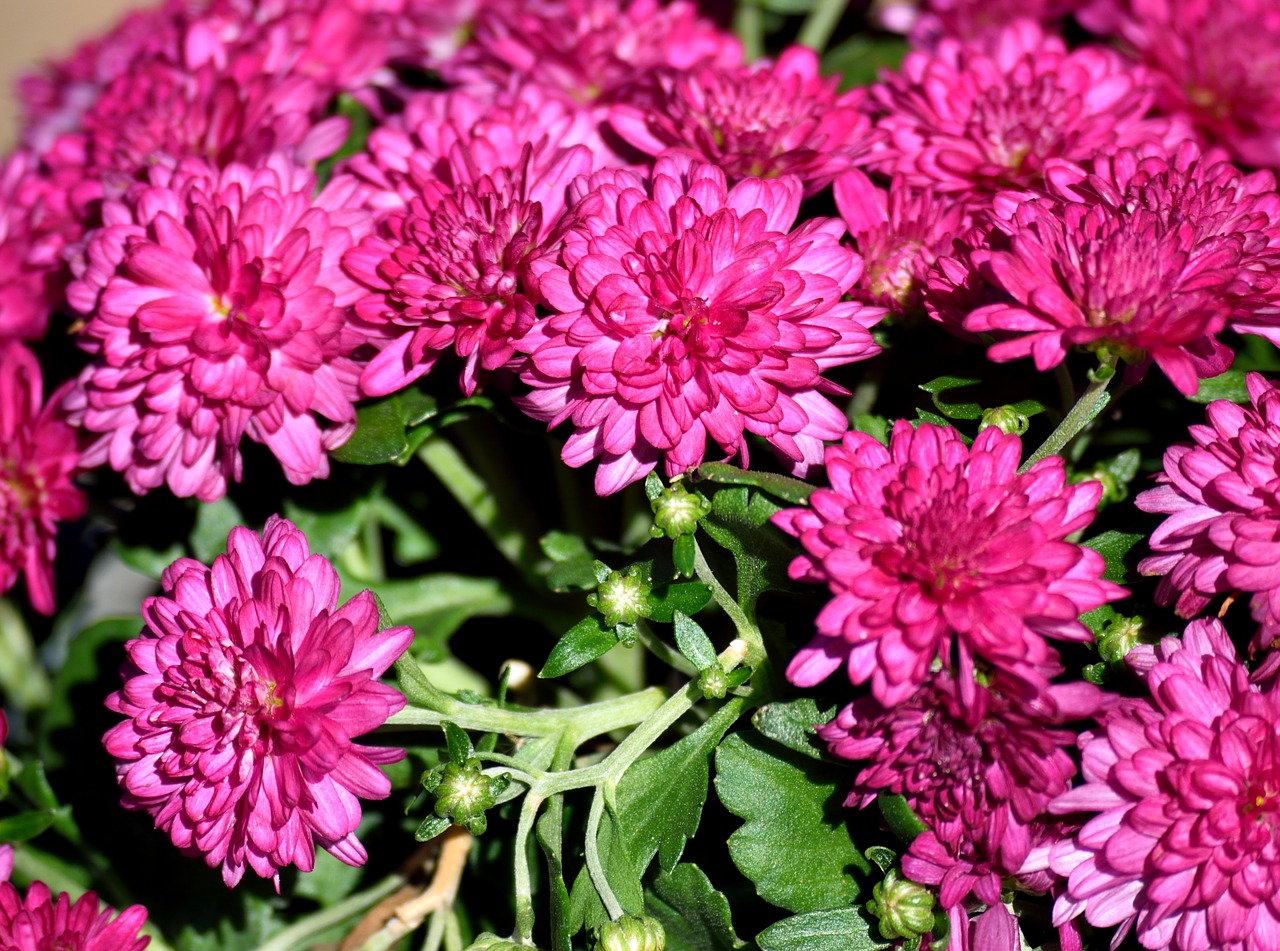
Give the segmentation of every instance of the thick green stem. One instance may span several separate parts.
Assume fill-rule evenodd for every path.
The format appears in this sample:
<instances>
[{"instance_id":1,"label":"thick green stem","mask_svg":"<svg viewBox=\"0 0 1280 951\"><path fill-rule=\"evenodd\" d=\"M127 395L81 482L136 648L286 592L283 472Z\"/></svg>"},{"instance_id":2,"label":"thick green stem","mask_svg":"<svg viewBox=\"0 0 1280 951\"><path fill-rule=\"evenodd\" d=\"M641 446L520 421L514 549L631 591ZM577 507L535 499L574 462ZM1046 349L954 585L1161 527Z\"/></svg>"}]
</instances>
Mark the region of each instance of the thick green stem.
<instances>
[{"instance_id":1,"label":"thick green stem","mask_svg":"<svg viewBox=\"0 0 1280 951\"><path fill-rule=\"evenodd\" d=\"M825 49L848 4L848 0L819 0L804 21L797 36L797 43L810 48L821 54Z\"/></svg>"},{"instance_id":2,"label":"thick green stem","mask_svg":"<svg viewBox=\"0 0 1280 951\"><path fill-rule=\"evenodd\" d=\"M327 908L322 909L300 920L274 936L259 947L257 951L291 951L308 946L309 939L367 910L396 891L405 881L401 875L390 875L371 887Z\"/></svg>"},{"instance_id":3,"label":"thick green stem","mask_svg":"<svg viewBox=\"0 0 1280 951\"><path fill-rule=\"evenodd\" d=\"M763 11L754 0L738 0L734 18L734 31L742 43L745 61L752 62L764 54L764 32Z\"/></svg>"},{"instance_id":4,"label":"thick green stem","mask_svg":"<svg viewBox=\"0 0 1280 951\"><path fill-rule=\"evenodd\" d=\"M758 667L766 658L766 652L763 641L763 637L758 627L747 615L735 597L726 590L710 567L700 547L695 540L695 560L694 564L696 577L710 588L713 598L734 624L739 638L746 642L747 648L745 662L754 667Z\"/></svg>"},{"instance_id":5,"label":"thick green stem","mask_svg":"<svg viewBox=\"0 0 1280 951\"><path fill-rule=\"evenodd\" d=\"M1041 459L1060 453L1065 446L1102 412L1110 398L1107 389L1115 373L1116 358L1104 357L1098 370L1090 374L1090 382L1070 410L1046 440L1024 463L1019 472L1024 472Z\"/></svg>"},{"instance_id":6,"label":"thick green stem","mask_svg":"<svg viewBox=\"0 0 1280 951\"><path fill-rule=\"evenodd\" d=\"M673 647L662 640L655 634L644 619L640 619L636 625L636 639L645 648L669 666L686 676L695 677L699 674L698 669Z\"/></svg>"},{"instance_id":7,"label":"thick green stem","mask_svg":"<svg viewBox=\"0 0 1280 951\"><path fill-rule=\"evenodd\" d=\"M522 806L514 843L515 859L514 873L516 918L513 940L522 944L530 942L535 921L529 861L529 839L539 809L543 801L541 797L530 794L526 796Z\"/></svg>"}]
</instances>

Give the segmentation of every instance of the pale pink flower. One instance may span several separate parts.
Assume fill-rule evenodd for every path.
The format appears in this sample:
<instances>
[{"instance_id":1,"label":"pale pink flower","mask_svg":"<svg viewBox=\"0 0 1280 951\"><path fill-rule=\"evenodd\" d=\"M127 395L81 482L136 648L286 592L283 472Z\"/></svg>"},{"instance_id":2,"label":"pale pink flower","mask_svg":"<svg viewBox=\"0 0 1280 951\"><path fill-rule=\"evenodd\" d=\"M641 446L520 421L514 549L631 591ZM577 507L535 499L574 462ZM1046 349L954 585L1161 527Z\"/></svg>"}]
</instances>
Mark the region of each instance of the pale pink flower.
<instances>
[{"instance_id":1,"label":"pale pink flower","mask_svg":"<svg viewBox=\"0 0 1280 951\"><path fill-rule=\"evenodd\" d=\"M24 895L8 882L0 883L0 946L8 951L142 951L151 940L139 934L147 915L146 909L139 905L133 905L118 914L111 907L101 907L97 895L90 890L73 902L67 892L60 893L55 897L44 883L38 881L31 884Z\"/></svg>"},{"instance_id":2,"label":"pale pink flower","mask_svg":"<svg viewBox=\"0 0 1280 951\"><path fill-rule=\"evenodd\" d=\"M340 259L372 226L358 187L350 177L337 178L316 195L314 174L277 154L255 169L234 163L222 170L197 158L152 169L149 178L103 206L105 226L93 232L73 268L77 277L67 292L71 304L88 318L80 336L81 345L95 355L66 401L74 423L98 435L84 456L86 466L109 462L141 494L166 483L178 495L217 500L241 474L240 440L246 436L269 447L295 485L328 475L327 451L341 445L354 429L359 367L350 355L362 340L347 324L360 287L341 271ZM317 414L337 424L322 430Z\"/></svg>"},{"instance_id":3,"label":"pale pink flower","mask_svg":"<svg viewBox=\"0 0 1280 951\"><path fill-rule=\"evenodd\" d=\"M59 523L78 519L86 511L86 499L71 479L81 466L76 435L59 410L57 393L44 405L41 369L34 355L22 345L13 341L0 345L0 594L13 587L21 573L32 606L41 613L51 615L56 607L53 566Z\"/></svg>"},{"instance_id":4,"label":"pale pink flower","mask_svg":"<svg viewBox=\"0 0 1280 951\"><path fill-rule=\"evenodd\" d=\"M1177 613L1188 618L1202 611L1214 597L1236 591L1251 592L1254 618L1261 624L1254 647L1265 647L1280 635L1280 484L1280 391L1257 373L1249 373L1245 379L1252 406L1239 406L1226 400L1213 401L1206 409L1207 425L1192 425L1188 431L1194 442L1167 448L1159 487L1141 493L1134 502L1140 509L1170 516L1151 534L1150 545L1155 554L1139 563L1142 574L1162 576L1156 599L1163 604L1176 600Z\"/></svg>"},{"instance_id":5,"label":"pale pink flower","mask_svg":"<svg viewBox=\"0 0 1280 951\"><path fill-rule=\"evenodd\" d=\"M608 124L632 146L652 156L673 147L721 167L732 183L749 177L764 178L793 173L803 181L807 197L818 193L838 175L859 163L879 138L863 108L867 93L858 87L839 94L839 76L823 76L816 53L805 47L791 46L774 61L764 60L730 69L720 65L685 71L669 71L658 74L656 95L638 103L625 102L612 106Z\"/></svg>"},{"instance_id":6,"label":"pale pink flower","mask_svg":"<svg viewBox=\"0 0 1280 951\"><path fill-rule=\"evenodd\" d=\"M601 459L595 480L596 492L607 495L645 476L661 461L669 477L703 462L709 437L726 456L747 455L746 432L763 436L798 474L821 461L823 441L839 438L849 424L823 394L842 391L819 374L879 352L868 331L884 311L840 300L862 273L859 257L839 244L845 226L833 219L814 219L790 232L801 201L801 185L794 177L745 181L728 189L723 171L680 153L659 157L649 183L629 171L603 171L573 185L579 196L560 264L547 264L539 281L542 298L558 314L534 325L519 346L532 355L522 378L535 392L519 401L522 409L553 427L567 420L575 426L561 456L570 467Z\"/></svg>"},{"instance_id":7,"label":"pale pink flower","mask_svg":"<svg viewBox=\"0 0 1280 951\"><path fill-rule=\"evenodd\" d=\"M1080 161L1104 151L1152 140L1174 145L1188 136L1188 130L1166 119L1147 119L1155 95L1152 81L1141 67L1131 66L1111 49L1090 45L1069 52L1060 37L1049 35L1033 20L1018 20L998 32L970 41L942 39L932 51L918 50L907 55L900 73L888 75L871 89L881 113L878 123L890 139L875 167L916 187L930 186L980 202L998 190L1037 186L1047 162L1054 157Z\"/></svg>"},{"instance_id":8,"label":"pale pink flower","mask_svg":"<svg viewBox=\"0 0 1280 951\"><path fill-rule=\"evenodd\" d=\"M1113 947L1133 928L1142 947L1172 951L1272 951L1280 946L1280 860L1275 847L1280 769L1280 693L1253 685L1224 628L1217 620L1191 622L1180 641L1170 636L1156 647L1138 646L1127 658L1145 683L1151 698L1122 700L1101 719L1099 730L1081 735L1083 784L1055 799L1050 808L1055 814L1089 816L1080 831L1031 859L1067 879L1066 891L1055 902L1055 924L1082 915L1095 927L1119 927Z\"/></svg>"},{"instance_id":9,"label":"pale pink flower","mask_svg":"<svg viewBox=\"0 0 1280 951\"><path fill-rule=\"evenodd\" d=\"M408 648L414 633L405 626L378 631L379 613L375 596L365 590L339 607L339 576L327 559L309 553L306 537L289 521L273 516L259 535L240 526L230 532L226 555L217 556L211 569L191 559L178 559L162 576L163 594L143 602L144 631L129 643L124 687L107 698L108 708L127 717L103 737L108 752L114 756L125 807L148 812L181 850L220 870L228 888L238 883L247 868L278 883L278 869L291 864L310 872L317 844L348 865L362 865L368 856L355 834L361 815L360 799L386 799L391 783L376 766L399 761L402 750L353 743L353 738L373 730L405 705L403 696L377 679Z\"/></svg>"},{"instance_id":10,"label":"pale pink flower","mask_svg":"<svg viewBox=\"0 0 1280 951\"><path fill-rule=\"evenodd\" d=\"M831 487L814 490L809 508L787 509L774 516L774 523L800 540L805 552L789 566L793 579L828 583L833 596L817 617L817 635L790 663L786 676L798 686L813 686L843 666L854 684L870 681L873 696L887 707L902 702L930 678L935 660L954 672L961 706L975 709L979 677L989 670L1003 671L1032 694L1044 690L1057 667L1057 655L1044 638L1087 642L1092 636L1078 615L1124 595L1124 589L1101 578L1105 566L1100 554L1065 540L1091 523L1103 487L1094 481L1066 485L1064 460L1050 455L1020 474L1021 440L994 427L982 431L968 449L955 429L898 421L888 447L862 432L847 433L842 443L827 448L825 464Z\"/></svg>"},{"instance_id":11,"label":"pale pink flower","mask_svg":"<svg viewBox=\"0 0 1280 951\"><path fill-rule=\"evenodd\" d=\"M362 393L377 396L400 390L430 369L441 352L452 350L465 360L460 383L464 393L471 396L484 376L519 366L515 342L533 326L539 296L533 270L542 259L555 255L569 181L591 171L591 154L583 145L560 151L556 161L538 175L533 169L532 147L527 145L514 168L498 167L490 175L454 174L465 181L441 194L438 187L427 190L427 197L412 200L407 212L390 216L375 235L368 236L343 258L347 272L375 292L356 303L357 315L373 329L374 337L389 339L363 371L360 383ZM461 146L454 146L454 165L465 165L470 157Z\"/></svg>"}]
</instances>

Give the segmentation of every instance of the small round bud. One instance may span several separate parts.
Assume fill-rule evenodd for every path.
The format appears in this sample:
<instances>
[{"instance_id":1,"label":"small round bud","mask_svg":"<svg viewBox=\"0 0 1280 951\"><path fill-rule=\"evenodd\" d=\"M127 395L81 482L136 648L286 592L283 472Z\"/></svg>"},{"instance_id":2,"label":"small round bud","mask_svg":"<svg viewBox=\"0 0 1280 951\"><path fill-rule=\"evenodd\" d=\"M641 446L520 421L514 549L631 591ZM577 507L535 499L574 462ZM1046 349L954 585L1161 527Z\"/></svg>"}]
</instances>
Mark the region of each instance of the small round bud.
<instances>
[{"instance_id":1,"label":"small round bud","mask_svg":"<svg viewBox=\"0 0 1280 951\"><path fill-rule=\"evenodd\" d=\"M661 494L650 503L655 517L655 527L660 533L674 539L681 536L694 534L699 521L711 512L710 502L699 494L690 493L681 484L677 483L662 490Z\"/></svg>"},{"instance_id":2,"label":"small round bud","mask_svg":"<svg viewBox=\"0 0 1280 951\"><path fill-rule=\"evenodd\" d=\"M470 760L463 763L448 763L444 769L438 785L434 791L436 796L435 813L441 817L462 825L480 817L497 803L491 779L483 774L478 760Z\"/></svg>"},{"instance_id":3,"label":"small round bud","mask_svg":"<svg viewBox=\"0 0 1280 951\"><path fill-rule=\"evenodd\" d=\"M503 938L487 931L476 936L472 943L464 951L531 951L532 945L523 945L513 941L509 938Z\"/></svg>"},{"instance_id":4,"label":"small round bud","mask_svg":"<svg viewBox=\"0 0 1280 951\"><path fill-rule=\"evenodd\" d=\"M1028 417L1010 405L1003 405L985 410L982 414L979 426L979 432L992 427L999 428L1003 433L1013 435L1024 435L1029 427Z\"/></svg>"},{"instance_id":5,"label":"small round bud","mask_svg":"<svg viewBox=\"0 0 1280 951\"><path fill-rule=\"evenodd\" d=\"M600 951L664 951L666 939L665 932L660 922L648 917L624 916L600 926L597 932L595 950Z\"/></svg>"},{"instance_id":6,"label":"small round bud","mask_svg":"<svg viewBox=\"0 0 1280 951\"><path fill-rule=\"evenodd\" d=\"M1131 617L1119 616L1110 622L1097 639L1097 646L1100 658L1110 663L1120 662L1141 640L1145 622L1142 617Z\"/></svg>"},{"instance_id":7,"label":"small round bud","mask_svg":"<svg viewBox=\"0 0 1280 951\"><path fill-rule=\"evenodd\" d=\"M634 625L639 618L645 616L649 609L650 586L638 572L612 571L599 585L595 594L587 599L601 612L605 625L614 626L621 624Z\"/></svg>"},{"instance_id":8,"label":"small round bud","mask_svg":"<svg viewBox=\"0 0 1280 951\"><path fill-rule=\"evenodd\" d=\"M1105 504L1123 501L1128 497L1127 489L1120 482L1114 473L1101 466L1098 466L1086 473L1081 473L1074 477L1071 482L1080 482L1095 481L1102 485L1102 496L1100 501Z\"/></svg>"},{"instance_id":9,"label":"small round bud","mask_svg":"<svg viewBox=\"0 0 1280 951\"><path fill-rule=\"evenodd\" d=\"M910 941L930 931L934 925L935 896L928 888L901 876L897 869L889 869L883 881L873 886L873 900L867 904L867 910L878 918L880 934L887 940L904 939Z\"/></svg>"},{"instance_id":10,"label":"small round bud","mask_svg":"<svg viewBox=\"0 0 1280 951\"><path fill-rule=\"evenodd\" d=\"M697 686L704 696L711 699L722 699L726 696L730 686L727 674L720 665L716 664L701 672L697 680Z\"/></svg>"}]
</instances>

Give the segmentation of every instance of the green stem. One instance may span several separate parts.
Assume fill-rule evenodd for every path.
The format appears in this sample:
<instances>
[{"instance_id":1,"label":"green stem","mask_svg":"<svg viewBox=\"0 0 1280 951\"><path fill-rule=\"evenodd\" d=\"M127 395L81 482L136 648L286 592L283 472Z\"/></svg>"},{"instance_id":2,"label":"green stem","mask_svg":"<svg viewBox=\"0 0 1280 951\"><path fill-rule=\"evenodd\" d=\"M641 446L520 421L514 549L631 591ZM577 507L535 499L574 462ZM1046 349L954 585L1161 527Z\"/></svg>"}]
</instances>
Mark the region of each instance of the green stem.
<instances>
[{"instance_id":1,"label":"green stem","mask_svg":"<svg viewBox=\"0 0 1280 951\"><path fill-rule=\"evenodd\" d=\"M728 592L715 575L705 558L700 546L695 542L695 576L710 588L713 598L735 625L739 638L746 642L748 648L745 662L757 668L766 656L762 635L758 627L747 615L735 597Z\"/></svg>"},{"instance_id":2,"label":"green stem","mask_svg":"<svg viewBox=\"0 0 1280 951\"><path fill-rule=\"evenodd\" d=\"M744 60L750 63L764 54L764 32L763 11L754 0L738 0L734 17L733 29L743 46Z\"/></svg>"},{"instance_id":3,"label":"green stem","mask_svg":"<svg viewBox=\"0 0 1280 951\"><path fill-rule=\"evenodd\" d=\"M810 48L821 54L825 49L848 4L848 0L819 0L804 21L797 36L797 43Z\"/></svg>"},{"instance_id":4,"label":"green stem","mask_svg":"<svg viewBox=\"0 0 1280 951\"><path fill-rule=\"evenodd\" d=\"M531 939L535 919L531 884L528 841L539 809L543 801L542 797L527 795L522 806L514 842L515 858L514 878L515 890L516 919L513 940L521 944L528 943Z\"/></svg>"},{"instance_id":5,"label":"green stem","mask_svg":"<svg viewBox=\"0 0 1280 951\"><path fill-rule=\"evenodd\" d=\"M296 922L274 936L259 947L256 951L291 951L304 946L309 939L367 910L393 893L405 883L401 875L390 875L365 891L359 892L336 904L318 911Z\"/></svg>"},{"instance_id":6,"label":"green stem","mask_svg":"<svg viewBox=\"0 0 1280 951\"><path fill-rule=\"evenodd\" d=\"M599 856L598 839L599 828L605 805L605 787L598 787L593 798L586 829L585 852L585 862L592 882L607 912L612 920L616 920L624 916L624 910L614 894L606 876Z\"/></svg>"},{"instance_id":7,"label":"green stem","mask_svg":"<svg viewBox=\"0 0 1280 951\"><path fill-rule=\"evenodd\" d=\"M688 677L696 677L699 673L698 669L673 647L662 640L649 628L648 623L643 619L639 619L636 625L636 638L639 643L667 665Z\"/></svg>"},{"instance_id":8,"label":"green stem","mask_svg":"<svg viewBox=\"0 0 1280 951\"><path fill-rule=\"evenodd\" d=\"M1041 459L1057 454L1104 409L1110 398L1107 389L1115 373L1116 357L1104 357L1099 368L1102 372L1091 372L1089 384L1056 428L1045 441L1025 462L1019 471L1024 472Z\"/></svg>"},{"instance_id":9,"label":"green stem","mask_svg":"<svg viewBox=\"0 0 1280 951\"><path fill-rule=\"evenodd\" d=\"M368 580L375 584L385 580L385 564L381 531L381 519L377 507L370 504L364 521L362 539Z\"/></svg>"}]
</instances>

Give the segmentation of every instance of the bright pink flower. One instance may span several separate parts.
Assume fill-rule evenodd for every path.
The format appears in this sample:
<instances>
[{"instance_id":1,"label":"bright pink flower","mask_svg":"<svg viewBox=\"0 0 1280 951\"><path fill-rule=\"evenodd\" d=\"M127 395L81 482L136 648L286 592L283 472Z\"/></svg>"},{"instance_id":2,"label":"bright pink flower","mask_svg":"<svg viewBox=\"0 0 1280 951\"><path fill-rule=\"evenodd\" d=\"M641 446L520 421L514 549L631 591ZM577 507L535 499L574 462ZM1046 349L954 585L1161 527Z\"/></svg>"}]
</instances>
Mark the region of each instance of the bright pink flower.
<instances>
[{"instance_id":1,"label":"bright pink flower","mask_svg":"<svg viewBox=\"0 0 1280 951\"><path fill-rule=\"evenodd\" d=\"M1254 646L1263 648L1280 635L1280 479L1280 391L1255 372L1245 377L1252 405L1246 408L1224 400L1212 402L1206 410L1208 424L1189 427L1193 443L1172 446L1165 452L1161 485L1138 496L1134 503L1143 511L1164 513L1169 516L1151 535L1150 546L1156 554L1140 562L1142 574L1162 576L1156 599L1164 604L1175 600L1178 613L1186 618L1201 612L1215 596L1235 591L1253 592L1253 617L1262 624Z\"/></svg>"},{"instance_id":2,"label":"bright pink flower","mask_svg":"<svg viewBox=\"0 0 1280 951\"><path fill-rule=\"evenodd\" d=\"M58 524L78 518L85 513L86 500L71 479L81 464L75 433L59 411L57 393L43 406L41 369L34 355L19 343L9 342L0 346L0 594L14 586L20 573L25 576L26 589L33 608L46 615L52 614L56 607L53 570Z\"/></svg>"},{"instance_id":3,"label":"bright pink flower","mask_svg":"<svg viewBox=\"0 0 1280 951\"><path fill-rule=\"evenodd\" d=\"M33 154L26 150L17 150L0 165L0 340L11 338L38 339L45 334L50 313L58 305L65 280L63 250L68 242L78 237L78 223L72 219L64 189L44 174Z\"/></svg>"},{"instance_id":4,"label":"bright pink flower","mask_svg":"<svg viewBox=\"0 0 1280 951\"><path fill-rule=\"evenodd\" d=\"M438 187L426 189L428 197L413 199L406 213L393 215L343 259L349 273L375 292L357 303L356 311L378 336L391 338L363 371L360 383L363 394L378 396L399 390L430 369L442 351L452 350L465 360L460 386L469 397L485 375L518 366L515 342L533 326L538 293L532 268L558 250L557 234L570 180L591 171L591 154L583 145L561 151L557 161L536 178L532 169L532 147L527 145L515 168L500 168L442 193ZM454 165L464 165L469 156L461 146L454 146ZM454 179L474 177L470 174L454 174Z\"/></svg>"},{"instance_id":5,"label":"bright pink flower","mask_svg":"<svg viewBox=\"0 0 1280 951\"><path fill-rule=\"evenodd\" d=\"M10 951L142 951L151 940L139 934L147 915L146 909L138 905L131 906L118 915L111 907L101 907L95 892L87 892L73 903L66 892L54 896L43 882L32 882L24 897L12 884L4 882L0 884L0 947Z\"/></svg>"},{"instance_id":6,"label":"bright pink flower","mask_svg":"<svg viewBox=\"0 0 1280 951\"><path fill-rule=\"evenodd\" d=\"M704 461L708 436L727 454L747 456L746 431L763 436L798 473L821 461L823 441L837 438L848 428L845 416L822 395L842 391L819 375L827 369L877 354L868 329L884 311L840 300L861 274L861 259L838 243L845 226L833 219L814 219L789 233L801 200L801 185L795 177L745 181L728 190L723 171L684 155L669 153L658 159L650 183L626 171L602 171L573 185L579 196L560 265L547 265L539 283L543 299L559 314L535 325L519 346L533 355L521 378L535 390L519 404L529 414L554 426L568 419L575 428L561 456L574 467L599 458L595 490L606 495L642 478L662 460L670 477Z\"/></svg>"},{"instance_id":7,"label":"bright pink flower","mask_svg":"<svg viewBox=\"0 0 1280 951\"><path fill-rule=\"evenodd\" d=\"M276 154L256 170L234 163L221 170L204 160L186 159L175 168L154 166L147 183L139 183L104 207L105 226L91 233L67 297L88 319L79 340L97 359L84 369L67 401L73 422L99 436L85 453L86 466L110 462L139 494L167 483L176 495L215 500L241 475L240 441L245 435L271 449L295 485L328 475L327 451L341 445L354 429L359 367L349 355L361 341L347 323L360 288L340 270L341 256L371 228L358 186L348 177L336 178L317 195L314 174ZM322 431L314 413L338 424Z\"/></svg>"},{"instance_id":8,"label":"bright pink flower","mask_svg":"<svg viewBox=\"0 0 1280 951\"><path fill-rule=\"evenodd\" d=\"M823 76L816 53L805 47L791 46L774 62L765 60L732 69L717 65L689 71L670 71L657 75L658 94L642 103L615 104L609 114L609 125L631 145L652 156L673 147L719 166L732 181L792 174L803 180L806 195L815 195L838 175L855 165L879 138L863 108L867 93L860 88L838 93L839 76Z\"/></svg>"},{"instance_id":9,"label":"bright pink flower","mask_svg":"<svg viewBox=\"0 0 1280 951\"><path fill-rule=\"evenodd\" d=\"M231 530L226 555L217 556L211 569L191 559L178 559L162 576L163 595L146 599L141 610L147 627L129 644L124 687L107 698L107 707L128 717L104 735L107 751L114 756L125 807L148 812L185 854L199 855L233 887L249 867L262 877L278 879L278 869L290 864L310 872L317 843L346 864L361 866L368 856L354 833L361 818L360 798L381 799L390 794L390 781L376 766L399 761L402 750L356 744L351 739L373 730L405 705L403 696L377 679L408 648L414 633L405 626L378 631L379 613L374 595L365 590L338 608L339 576L327 559L309 553L306 537L286 519L271 517L260 536L244 527Z\"/></svg>"},{"instance_id":10,"label":"bright pink flower","mask_svg":"<svg viewBox=\"0 0 1280 951\"><path fill-rule=\"evenodd\" d=\"M889 145L876 167L917 187L936 186L940 191L960 193L976 201L1002 189L1037 186L1047 162L1056 157L1080 162L1099 152L1153 140L1173 145L1187 137L1187 130L1165 119L1146 119L1155 91L1145 71L1129 65L1112 50L1092 45L1069 51L1059 37L1049 35L1034 21L1020 19L997 33L966 42L947 37L932 51L915 51L907 55L900 74L890 74L871 90L883 113L878 124L889 135Z\"/></svg>"},{"instance_id":11,"label":"bright pink flower","mask_svg":"<svg viewBox=\"0 0 1280 951\"><path fill-rule=\"evenodd\" d=\"M883 29L910 35L913 45L932 47L942 38L974 39L997 32L1007 24L1020 18L1034 19L1048 28L1081 5L1082 0L875 0L871 15L875 23Z\"/></svg>"},{"instance_id":12,"label":"bright pink flower","mask_svg":"<svg viewBox=\"0 0 1280 951\"><path fill-rule=\"evenodd\" d=\"M1280 812L1280 693L1253 685L1221 623L1215 620L1191 622L1180 641L1169 636L1158 647L1138 646L1128 657L1145 682L1151 698L1124 700L1103 717L1098 732L1081 735L1083 784L1057 798L1049 808L1058 814L1093 814L1076 834L1046 850L1052 871L1067 879L1066 893L1055 904L1055 924L1083 914L1096 927L1120 926L1113 946L1133 927L1142 947L1175 951L1270 951L1280 946L1280 858L1276 851L1277 817Z\"/></svg>"},{"instance_id":13,"label":"bright pink flower","mask_svg":"<svg viewBox=\"0 0 1280 951\"><path fill-rule=\"evenodd\" d=\"M844 665L853 684L869 681L875 698L887 707L900 703L930 679L935 660L954 671L963 708L977 709L977 677L988 669L1005 672L1032 694L1046 689L1058 659L1045 637L1086 642L1092 636L1078 615L1124 595L1124 589L1101 578L1105 562L1096 552L1065 540L1091 523L1103 487L1095 482L1066 485L1064 460L1047 456L1019 475L1021 440L994 427L982 431L969 449L954 429L898 421L887 448L870 435L851 431L839 445L827 447L825 463L831 488L814 490L808 508L783 510L773 522L800 539L805 551L789 567L793 579L828 583L834 596L817 616L818 635L789 663L787 677L798 686L813 686Z\"/></svg>"},{"instance_id":14,"label":"bright pink flower","mask_svg":"<svg viewBox=\"0 0 1280 951\"><path fill-rule=\"evenodd\" d=\"M942 252L951 249L954 238L967 225L968 215L963 204L932 189L913 189L897 177L886 191L875 186L862 171L852 170L836 179L833 189L836 205L850 232L864 261L864 273L852 293L865 302L885 306L899 314L918 309L929 269Z\"/></svg>"}]
</instances>

